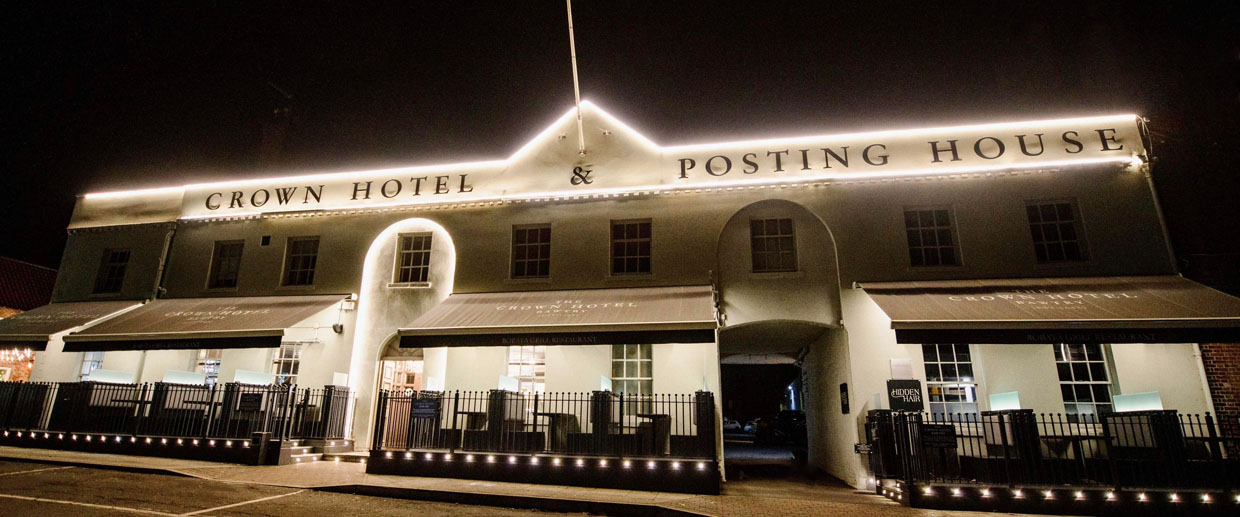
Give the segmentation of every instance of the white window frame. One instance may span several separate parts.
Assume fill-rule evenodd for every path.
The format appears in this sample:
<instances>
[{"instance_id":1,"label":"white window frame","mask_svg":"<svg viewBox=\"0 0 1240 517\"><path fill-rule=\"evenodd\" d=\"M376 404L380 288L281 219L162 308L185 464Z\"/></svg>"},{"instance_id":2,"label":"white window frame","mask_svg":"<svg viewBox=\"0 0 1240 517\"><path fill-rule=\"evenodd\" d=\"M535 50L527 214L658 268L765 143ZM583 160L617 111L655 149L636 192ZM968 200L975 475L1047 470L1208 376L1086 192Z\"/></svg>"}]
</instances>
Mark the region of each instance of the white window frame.
<instances>
[{"instance_id":1,"label":"white window frame","mask_svg":"<svg viewBox=\"0 0 1240 517\"><path fill-rule=\"evenodd\" d=\"M1094 415L1084 420L1094 422L1104 409L1108 412L1114 411L1114 374L1111 368L1110 351L1110 344L1096 344L1059 343L1052 345L1060 388L1065 410L1070 420L1077 421L1081 420L1080 415ZM1071 347L1080 346L1085 360L1073 360L1071 356ZM1083 402L1079 400L1080 386L1089 386L1090 400ZM1098 402L1097 386L1103 387L1107 398L1107 402ZM1073 396L1072 402L1063 397L1064 387L1072 386ZM1077 380L1082 370L1088 372L1089 380ZM1102 372L1106 377L1105 381L1093 380L1098 372ZM1099 349L1096 359L1088 350L1093 345ZM1064 368L1064 364L1072 378L1064 381ZM1088 408L1087 413L1079 410L1084 407Z\"/></svg>"},{"instance_id":2,"label":"white window frame","mask_svg":"<svg viewBox=\"0 0 1240 517\"><path fill-rule=\"evenodd\" d=\"M274 383L278 384L296 384L296 380L300 372L300 360L306 343L296 342L282 342L279 348L274 348L271 361L272 369L272 373L275 377ZM292 358L285 355L285 350L292 350ZM288 371L284 371L284 365L288 365Z\"/></svg>"},{"instance_id":3,"label":"white window frame","mask_svg":"<svg viewBox=\"0 0 1240 517\"><path fill-rule=\"evenodd\" d=\"M546 345L513 345L508 347L507 370L508 376L518 380L518 391L522 393L545 393L546 379Z\"/></svg>"},{"instance_id":4,"label":"white window frame","mask_svg":"<svg viewBox=\"0 0 1240 517\"><path fill-rule=\"evenodd\" d=\"M433 234L429 232L411 232L398 234L395 251L392 284L396 286L428 285L430 277L430 258L433 247ZM407 238L412 242L416 239L425 237L426 248L413 248L406 250L404 246ZM406 280L402 278L404 271L411 271L415 279ZM414 264L413 260L425 255L425 264ZM410 257L410 264L406 265L404 260L406 256ZM423 272L420 279L416 279L418 270Z\"/></svg>"},{"instance_id":5,"label":"white window frame","mask_svg":"<svg viewBox=\"0 0 1240 517\"><path fill-rule=\"evenodd\" d=\"M976 369L973 364L974 352L969 344L950 343L922 344L923 370L926 374L927 408L931 414L979 414L979 386ZM935 389L940 390L936 396L943 397L950 391L959 391L966 400L962 401L935 400ZM951 347L952 357L950 361L944 361L942 351L944 346ZM926 360L926 347L934 347L935 361ZM944 375L945 366L950 367L955 374L955 380L946 380L950 376ZM940 372L939 380L933 380L930 369L932 365ZM959 360L959 351L962 347L968 354L968 359L963 361ZM960 375L961 365L967 366L970 376ZM959 411L948 411L954 406L966 409Z\"/></svg>"},{"instance_id":6,"label":"white window frame","mask_svg":"<svg viewBox=\"0 0 1240 517\"><path fill-rule=\"evenodd\" d=\"M103 365L104 357L105 352L83 352L81 361L79 367L78 377L80 381L88 381L90 376L90 372L97 369L101 369Z\"/></svg>"}]
</instances>

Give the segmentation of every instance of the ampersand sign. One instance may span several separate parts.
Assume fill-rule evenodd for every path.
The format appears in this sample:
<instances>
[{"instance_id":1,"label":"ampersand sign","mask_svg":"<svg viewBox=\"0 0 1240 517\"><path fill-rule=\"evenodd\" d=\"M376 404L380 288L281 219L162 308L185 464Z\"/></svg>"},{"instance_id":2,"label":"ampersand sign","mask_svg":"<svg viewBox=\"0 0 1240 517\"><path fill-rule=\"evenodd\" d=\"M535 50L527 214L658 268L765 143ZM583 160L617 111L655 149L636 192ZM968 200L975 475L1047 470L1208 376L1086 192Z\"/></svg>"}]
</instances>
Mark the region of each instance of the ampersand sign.
<instances>
[{"instance_id":1,"label":"ampersand sign","mask_svg":"<svg viewBox=\"0 0 1240 517\"><path fill-rule=\"evenodd\" d=\"M573 185L591 184L594 180L589 176L592 170L584 169L584 167L579 166L573 168L572 175L569 182Z\"/></svg>"}]
</instances>

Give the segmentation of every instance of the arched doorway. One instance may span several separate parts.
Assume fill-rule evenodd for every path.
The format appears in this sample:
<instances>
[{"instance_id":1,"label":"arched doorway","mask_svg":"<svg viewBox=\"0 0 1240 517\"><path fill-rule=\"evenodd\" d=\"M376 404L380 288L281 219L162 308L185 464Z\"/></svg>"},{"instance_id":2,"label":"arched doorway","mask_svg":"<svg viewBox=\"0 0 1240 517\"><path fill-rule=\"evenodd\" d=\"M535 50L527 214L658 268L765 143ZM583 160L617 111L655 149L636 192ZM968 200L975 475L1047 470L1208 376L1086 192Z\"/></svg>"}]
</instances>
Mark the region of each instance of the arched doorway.
<instances>
[{"instance_id":1,"label":"arched doorway","mask_svg":"<svg viewBox=\"0 0 1240 517\"><path fill-rule=\"evenodd\" d=\"M725 446L725 460L730 479L757 474L784 475L799 472L816 455L824 454L828 427L820 374L823 366L815 362L821 349L845 347L837 338L840 324L839 278L834 238L822 219L801 205L785 200L764 200L737 210L721 230L717 250L718 276L723 322L719 335Z\"/></svg>"}]
</instances>

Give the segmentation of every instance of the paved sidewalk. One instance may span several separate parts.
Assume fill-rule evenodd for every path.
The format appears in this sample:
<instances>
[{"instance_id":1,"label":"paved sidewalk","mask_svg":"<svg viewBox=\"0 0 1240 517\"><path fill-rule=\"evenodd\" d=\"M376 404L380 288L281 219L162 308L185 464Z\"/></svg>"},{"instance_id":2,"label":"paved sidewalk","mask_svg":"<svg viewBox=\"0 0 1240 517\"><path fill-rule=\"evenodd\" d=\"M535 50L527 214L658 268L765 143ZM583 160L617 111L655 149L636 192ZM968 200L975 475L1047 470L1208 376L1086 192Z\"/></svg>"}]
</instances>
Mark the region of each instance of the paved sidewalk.
<instances>
[{"instance_id":1,"label":"paved sidewalk","mask_svg":"<svg viewBox=\"0 0 1240 517\"><path fill-rule=\"evenodd\" d=\"M10 447L0 447L0 457L45 463L82 465L140 471L172 473L223 482L256 484L406 498L564 511L604 513L734 516L766 514L787 517L806 515L905 515L912 516L983 515L970 512L949 512L921 510L902 507L887 499L858 491L837 482L799 479L760 479L726 483L723 495L715 496L467 480L366 474L362 464L343 462L320 462L278 466L246 466L198 461Z\"/></svg>"}]
</instances>

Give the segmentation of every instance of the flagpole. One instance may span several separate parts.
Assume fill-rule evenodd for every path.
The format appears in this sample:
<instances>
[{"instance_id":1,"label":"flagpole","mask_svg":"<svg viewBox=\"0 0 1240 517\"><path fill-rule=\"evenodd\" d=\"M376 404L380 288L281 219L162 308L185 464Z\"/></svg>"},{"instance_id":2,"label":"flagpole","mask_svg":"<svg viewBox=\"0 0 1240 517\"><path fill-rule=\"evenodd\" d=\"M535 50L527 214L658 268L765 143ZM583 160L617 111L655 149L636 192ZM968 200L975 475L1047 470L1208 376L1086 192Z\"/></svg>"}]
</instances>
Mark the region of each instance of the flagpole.
<instances>
[{"instance_id":1,"label":"flagpole","mask_svg":"<svg viewBox=\"0 0 1240 517\"><path fill-rule=\"evenodd\" d=\"M573 83L575 99L577 124L579 145L579 155L583 157L586 153L581 110L579 82L578 77L577 64L577 60L573 27L571 5L571 0L566 0L566 4L568 19L568 27L570 42L570 48L573 78Z\"/></svg>"}]
</instances>

